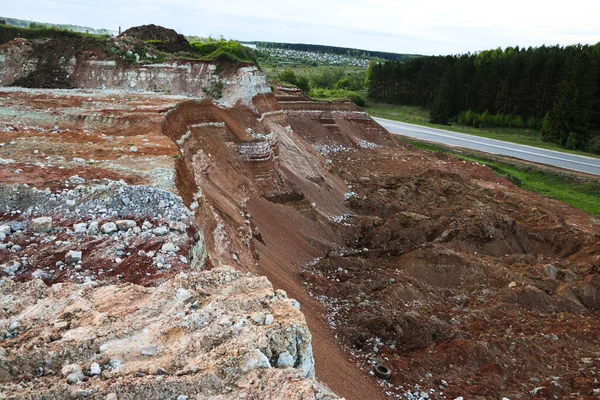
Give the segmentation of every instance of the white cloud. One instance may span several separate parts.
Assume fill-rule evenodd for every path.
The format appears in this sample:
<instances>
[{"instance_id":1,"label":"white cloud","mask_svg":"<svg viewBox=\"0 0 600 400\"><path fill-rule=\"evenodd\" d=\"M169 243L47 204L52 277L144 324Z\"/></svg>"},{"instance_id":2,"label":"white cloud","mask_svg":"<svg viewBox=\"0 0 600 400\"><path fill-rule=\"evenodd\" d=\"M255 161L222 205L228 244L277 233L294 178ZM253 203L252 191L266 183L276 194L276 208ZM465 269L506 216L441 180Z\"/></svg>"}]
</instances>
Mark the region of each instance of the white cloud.
<instances>
[{"instance_id":1,"label":"white cloud","mask_svg":"<svg viewBox=\"0 0 600 400\"><path fill-rule=\"evenodd\" d=\"M575 0L555 6L552 1L505 0L501 2L427 0L419 2L400 0L305 0L301 1L245 0L105 0L101 2L93 0L31 0L26 3L1 0L3 16L51 22L68 23L115 29L148 23L160 24L188 34L222 36L246 40L263 40L313 43L421 54L451 54L514 45L525 46L547 44L595 43L600 41L600 26L596 21L600 11L600 2Z\"/></svg>"}]
</instances>

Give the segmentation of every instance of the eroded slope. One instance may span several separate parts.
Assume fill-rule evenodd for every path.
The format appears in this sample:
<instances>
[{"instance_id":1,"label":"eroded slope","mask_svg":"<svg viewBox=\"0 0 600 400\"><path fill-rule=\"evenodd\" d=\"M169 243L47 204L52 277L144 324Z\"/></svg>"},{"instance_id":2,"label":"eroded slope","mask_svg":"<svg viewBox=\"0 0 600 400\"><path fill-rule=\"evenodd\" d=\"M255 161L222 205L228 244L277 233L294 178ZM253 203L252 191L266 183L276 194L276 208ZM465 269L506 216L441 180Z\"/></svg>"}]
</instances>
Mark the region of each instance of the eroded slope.
<instances>
[{"instance_id":1,"label":"eroded slope","mask_svg":"<svg viewBox=\"0 0 600 400\"><path fill-rule=\"evenodd\" d=\"M311 337L297 301L289 299L283 291L275 291L266 279L245 275L228 267L204 240L203 220L184 205L175 184L185 176L176 177L175 163L180 157L177 144L162 134L164 114L189 98L118 90L102 91L30 90L13 88L2 89L0 217L0 364L0 397L80 398L244 398L338 398L315 380ZM232 88L240 105L262 88L252 86Z\"/></svg>"}]
</instances>

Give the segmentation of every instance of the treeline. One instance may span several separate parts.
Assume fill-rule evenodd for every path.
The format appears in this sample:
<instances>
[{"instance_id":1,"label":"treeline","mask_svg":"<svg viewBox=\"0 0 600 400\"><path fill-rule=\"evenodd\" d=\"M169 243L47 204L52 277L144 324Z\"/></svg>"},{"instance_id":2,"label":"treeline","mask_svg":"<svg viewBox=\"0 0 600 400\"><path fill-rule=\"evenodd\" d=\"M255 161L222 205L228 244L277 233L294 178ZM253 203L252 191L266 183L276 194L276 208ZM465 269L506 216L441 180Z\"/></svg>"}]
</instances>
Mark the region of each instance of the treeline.
<instances>
[{"instance_id":1,"label":"treeline","mask_svg":"<svg viewBox=\"0 0 600 400\"><path fill-rule=\"evenodd\" d=\"M0 24L0 44L3 44L17 38L22 38L30 40L35 39L63 39L86 38L93 38L102 39L103 36L88 34L52 27L30 28L25 28L14 26Z\"/></svg>"},{"instance_id":2,"label":"treeline","mask_svg":"<svg viewBox=\"0 0 600 400\"><path fill-rule=\"evenodd\" d=\"M293 70L288 68L278 74L278 79L284 82L287 82L297 86L307 93L311 89L338 89L356 91L363 89L365 75L365 71L355 72L346 72L340 68L329 68L320 70L307 76L296 74Z\"/></svg>"},{"instance_id":3,"label":"treeline","mask_svg":"<svg viewBox=\"0 0 600 400\"><path fill-rule=\"evenodd\" d=\"M9 25L26 28L54 28L73 31L78 32L103 35L106 34L112 34L116 32L106 29L96 29L88 27L68 24L60 24L44 23L18 19L12 18L0 17L0 22Z\"/></svg>"},{"instance_id":4,"label":"treeline","mask_svg":"<svg viewBox=\"0 0 600 400\"><path fill-rule=\"evenodd\" d=\"M600 43L595 45L551 46L497 49L474 54L467 54L452 56L435 56L415 58L403 63L396 62L372 63L367 70L370 97L382 102L421 106L429 109L431 122L445 124L453 121L478 127L490 125L524 127L539 129L542 139L568 148L585 150L600 153Z\"/></svg>"},{"instance_id":5,"label":"treeline","mask_svg":"<svg viewBox=\"0 0 600 400\"><path fill-rule=\"evenodd\" d=\"M331 46L310 44L290 43L264 42L259 41L255 42L248 42L256 45L259 48L276 48L321 53L328 53L333 54L346 55L358 58L378 58L388 60L403 62L415 57L421 57L418 55L405 54L386 52L365 50Z\"/></svg>"}]
</instances>

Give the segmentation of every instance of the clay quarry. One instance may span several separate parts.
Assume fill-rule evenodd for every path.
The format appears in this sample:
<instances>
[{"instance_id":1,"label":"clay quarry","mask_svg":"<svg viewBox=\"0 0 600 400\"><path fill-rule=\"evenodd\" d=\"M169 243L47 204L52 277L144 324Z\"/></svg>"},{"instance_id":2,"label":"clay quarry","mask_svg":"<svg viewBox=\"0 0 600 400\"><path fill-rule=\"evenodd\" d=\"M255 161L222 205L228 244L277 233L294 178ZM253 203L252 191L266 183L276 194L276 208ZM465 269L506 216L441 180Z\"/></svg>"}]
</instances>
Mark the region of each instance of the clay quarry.
<instances>
[{"instance_id":1,"label":"clay quarry","mask_svg":"<svg viewBox=\"0 0 600 400\"><path fill-rule=\"evenodd\" d=\"M272 85L254 64L174 58L153 64L150 50L130 64L79 39L26 40L19 37L0 46L0 399L402 399L600 399L600 221L577 209L521 189L481 165L415 149L399 141L350 102L314 102L297 89ZM126 52L136 39L114 38ZM166 39L175 49L182 38Z\"/></svg>"}]
</instances>

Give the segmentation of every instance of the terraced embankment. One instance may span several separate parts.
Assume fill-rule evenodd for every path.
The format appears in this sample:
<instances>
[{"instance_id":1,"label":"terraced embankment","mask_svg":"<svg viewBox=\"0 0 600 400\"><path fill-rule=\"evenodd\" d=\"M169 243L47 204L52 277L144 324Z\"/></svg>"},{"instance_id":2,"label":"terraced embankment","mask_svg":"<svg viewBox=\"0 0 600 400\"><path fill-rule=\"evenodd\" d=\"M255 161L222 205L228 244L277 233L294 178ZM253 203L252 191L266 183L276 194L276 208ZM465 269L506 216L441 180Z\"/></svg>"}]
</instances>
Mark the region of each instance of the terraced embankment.
<instances>
[{"instance_id":1,"label":"terraced embankment","mask_svg":"<svg viewBox=\"0 0 600 400\"><path fill-rule=\"evenodd\" d=\"M0 94L2 104L0 154L2 181L0 188L0 296L3 307L0 313L0 397L5 398L155 398L267 398L296 397L308 399L338 398L315 379L311 334L295 300L289 299L283 291L275 291L268 280L239 272L213 255L213 231L203 232L204 222L180 198L176 183L186 178L176 175L175 163L179 146L163 134L164 113L191 98L117 90L53 90L2 88ZM257 87L235 88L239 104L246 102L245 94Z\"/></svg>"},{"instance_id":2,"label":"terraced embankment","mask_svg":"<svg viewBox=\"0 0 600 400\"><path fill-rule=\"evenodd\" d=\"M0 160L5 204L0 220L4 236L0 256L3 274L0 356L0 381L4 392L21 399L35 393L104 398L168 397L229 398L335 398L312 377L314 353L316 376L338 394L351 399L376 398L596 398L600 390L597 380L600 295L600 222L576 209L519 189L481 165L420 151L401 144L350 102L315 103L293 90L277 88L273 95L260 72L247 66L222 72L224 98L183 97L118 90L53 91L0 89L2 105ZM373 365L386 364L393 372L389 382L370 376Z\"/></svg>"}]
</instances>

